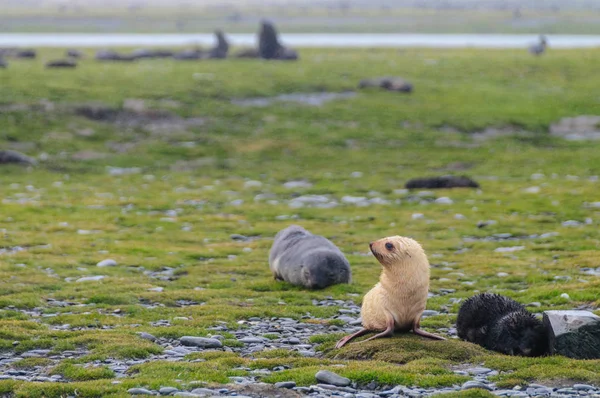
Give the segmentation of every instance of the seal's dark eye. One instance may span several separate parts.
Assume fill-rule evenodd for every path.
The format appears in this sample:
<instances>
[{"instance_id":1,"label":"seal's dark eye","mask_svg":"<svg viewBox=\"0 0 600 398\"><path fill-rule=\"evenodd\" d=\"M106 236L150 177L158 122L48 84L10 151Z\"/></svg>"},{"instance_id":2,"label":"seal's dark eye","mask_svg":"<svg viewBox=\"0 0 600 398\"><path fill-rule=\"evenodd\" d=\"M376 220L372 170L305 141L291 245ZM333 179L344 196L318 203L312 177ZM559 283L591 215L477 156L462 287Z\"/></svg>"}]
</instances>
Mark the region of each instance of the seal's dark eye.
<instances>
[{"instance_id":1,"label":"seal's dark eye","mask_svg":"<svg viewBox=\"0 0 600 398\"><path fill-rule=\"evenodd\" d=\"M385 248L390 251L392 251L394 249L394 245L393 244L388 242L388 243L385 244Z\"/></svg>"}]
</instances>

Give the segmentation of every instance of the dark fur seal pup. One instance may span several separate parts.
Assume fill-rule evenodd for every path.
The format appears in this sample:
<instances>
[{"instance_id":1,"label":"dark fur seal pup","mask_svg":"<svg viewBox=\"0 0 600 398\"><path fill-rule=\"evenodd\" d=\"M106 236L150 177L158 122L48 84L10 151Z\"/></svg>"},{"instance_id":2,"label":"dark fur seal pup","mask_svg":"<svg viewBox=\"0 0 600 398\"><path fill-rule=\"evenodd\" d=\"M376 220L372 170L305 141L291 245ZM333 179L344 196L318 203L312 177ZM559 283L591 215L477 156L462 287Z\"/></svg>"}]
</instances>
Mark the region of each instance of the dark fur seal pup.
<instances>
[{"instance_id":1,"label":"dark fur seal pup","mask_svg":"<svg viewBox=\"0 0 600 398\"><path fill-rule=\"evenodd\" d=\"M457 331L460 338L480 345L485 348L510 355L517 355L534 357L545 355L548 351L548 335L541 321L528 311L519 303L507 297L496 294L482 293L470 298L463 303L459 311L457 321Z\"/></svg>"},{"instance_id":2,"label":"dark fur seal pup","mask_svg":"<svg viewBox=\"0 0 600 398\"><path fill-rule=\"evenodd\" d=\"M436 189L459 188L479 188L479 184L467 176L441 176L439 177L419 178L410 180L405 184L405 188L410 189Z\"/></svg>"},{"instance_id":3,"label":"dark fur seal pup","mask_svg":"<svg viewBox=\"0 0 600 398\"><path fill-rule=\"evenodd\" d=\"M349 263L341 251L330 241L324 237L312 234L300 226L294 225L282 230L276 235L269 257L269 266L276 280L283 280L295 285L299 285L312 289L320 289L335 284L351 282L351 272Z\"/></svg>"}]
</instances>

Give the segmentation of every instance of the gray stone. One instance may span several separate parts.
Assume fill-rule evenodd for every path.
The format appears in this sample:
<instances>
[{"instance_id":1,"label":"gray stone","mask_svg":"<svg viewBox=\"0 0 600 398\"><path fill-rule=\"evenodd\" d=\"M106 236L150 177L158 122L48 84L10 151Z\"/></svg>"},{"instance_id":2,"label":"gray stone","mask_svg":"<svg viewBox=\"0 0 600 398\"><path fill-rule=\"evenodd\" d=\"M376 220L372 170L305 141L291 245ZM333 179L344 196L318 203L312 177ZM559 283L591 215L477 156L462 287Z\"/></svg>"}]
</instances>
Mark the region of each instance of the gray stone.
<instances>
[{"instance_id":1,"label":"gray stone","mask_svg":"<svg viewBox=\"0 0 600 398\"><path fill-rule=\"evenodd\" d=\"M218 392L210 389L204 388L196 388L191 391L191 393L196 395L199 396L210 396L218 394Z\"/></svg>"},{"instance_id":2,"label":"gray stone","mask_svg":"<svg viewBox=\"0 0 600 398\"><path fill-rule=\"evenodd\" d=\"M173 396L188 397L204 397L207 395L200 395L189 392L177 392L173 394Z\"/></svg>"},{"instance_id":3,"label":"gray stone","mask_svg":"<svg viewBox=\"0 0 600 398\"><path fill-rule=\"evenodd\" d=\"M477 367L475 368L471 368L466 370L469 374L476 375L480 375L490 373L492 370L488 368L482 367Z\"/></svg>"},{"instance_id":4,"label":"gray stone","mask_svg":"<svg viewBox=\"0 0 600 398\"><path fill-rule=\"evenodd\" d=\"M461 390L474 389L474 388L485 389L491 391L492 387L481 382L473 380L465 382L461 387Z\"/></svg>"},{"instance_id":5,"label":"gray stone","mask_svg":"<svg viewBox=\"0 0 600 398\"><path fill-rule=\"evenodd\" d=\"M589 311L582 311L573 310L569 311L545 311L543 315L543 322L549 333L550 354L558 354L577 359L596 359L600 358L600 328L600 317Z\"/></svg>"},{"instance_id":6,"label":"gray stone","mask_svg":"<svg viewBox=\"0 0 600 398\"><path fill-rule=\"evenodd\" d=\"M573 387L574 389L579 390L595 390L596 388L590 385L582 384L574 384Z\"/></svg>"},{"instance_id":7,"label":"gray stone","mask_svg":"<svg viewBox=\"0 0 600 398\"><path fill-rule=\"evenodd\" d=\"M117 266L117 262L115 260L111 259L106 259L97 263L97 266L100 267L113 267Z\"/></svg>"},{"instance_id":8,"label":"gray stone","mask_svg":"<svg viewBox=\"0 0 600 398\"><path fill-rule=\"evenodd\" d=\"M221 348L222 344L219 340L212 338L199 337L191 336L184 336L180 338L180 344L187 346L194 346L204 348Z\"/></svg>"},{"instance_id":9,"label":"gray stone","mask_svg":"<svg viewBox=\"0 0 600 398\"><path fill-rule=\"evenodd\" d=\"M99 281L105 278L105 276L103 275L96 275L98 276L93 276L83 277L76 280L75 282L82 282L95 281Z\"/></svg>"},{"instance_id":10,"label":"gray stone","mask_svg":"<svg viewBox=\"0 0 600 398\"><path fill-rule=\"evenodd\" d=\"M553 390L549 388L545 387L529 387L525 392L531 396L549 396L552 394Z\"/></svg>"},{"instance_id":11,"label":"gray stone","mask_svg":"<svg viewBox=\"0 0 600 398\"><path fill-rule=\"evenodd\" d=\"M296 383L294 381L291 381L287 382L281 382L275 383L275 387L277 388L281 388L290 389L296 387Z\"/></svg>"},{"instance_id":12,"label":"gray stone","mask_svg":"<svg viewBox=\"0 0 600 398\"><path fill-rule=\"evenodd\" d=\"M238 340L238 341L243 343L246 344L256 344L261 343L265 340L257 337L245 337Z\"/></svg>"},{"instance_id":13,"label":"gray stone","mask_svg":"<svg viewBox=\"0 0 600 398\"><path fill-rule=\"evenodd\" d=\"M161 389L160 387L159 393L162 395L169 395L179 391L179 389L172 387L162 387Z\"/></svg>"},{"instance_id":14,"label":"gray stone","mask_svg":"<svg viewBox=\"0 0 600 398\"><path fill-rule=\"evenodd\" d=\"M156 395L153 391L143 388L132 388L127 391L127 392L132 395Z\"/></svg>"},{"instance_id":15,"label":"gray stone","mask_svg":"<svg viewBox=\"0 0 600 398\"><path fill-rule=\"evenodd\" d=\"M321 370L316 373L315 378L321 383L328 384L336 386L345 387L350 385L351 381L348 379L326 370Z\"/></svg>"},{"instance_id":16,"label":"gray stone","mask_svg":"<svg viewBox=\"0 0 600 398\"><path fill-rule=\"evenodd\" d=\"M151 334L145 332L141 332L137 334L141 337L140 338L155 342L157 339L157 338Z\"/></svg>"}]
</instances>

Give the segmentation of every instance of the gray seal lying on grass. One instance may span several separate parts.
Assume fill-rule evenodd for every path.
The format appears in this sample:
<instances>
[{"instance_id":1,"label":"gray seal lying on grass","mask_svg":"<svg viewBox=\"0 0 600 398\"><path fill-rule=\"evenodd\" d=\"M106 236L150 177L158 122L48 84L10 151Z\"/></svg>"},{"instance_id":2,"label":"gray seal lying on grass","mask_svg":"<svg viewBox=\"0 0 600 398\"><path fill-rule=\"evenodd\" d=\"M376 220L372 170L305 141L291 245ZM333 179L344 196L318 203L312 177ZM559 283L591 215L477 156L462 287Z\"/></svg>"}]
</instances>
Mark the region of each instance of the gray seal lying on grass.
<instances>
[{"instance_id":1,"label":"gray seal lying on grass","mask_svg":"<svg viewBox=\"0 0 600 398\"><path fill-rule=\"evenodd\" d=\"M314 235L300 226L293 225L277 233L269 255L269 264L275 279L312 289L321 289L331 285L351 282L351 272L349 263L341 251L330 241L322 236Z\"/></svg>"}]
</instances>

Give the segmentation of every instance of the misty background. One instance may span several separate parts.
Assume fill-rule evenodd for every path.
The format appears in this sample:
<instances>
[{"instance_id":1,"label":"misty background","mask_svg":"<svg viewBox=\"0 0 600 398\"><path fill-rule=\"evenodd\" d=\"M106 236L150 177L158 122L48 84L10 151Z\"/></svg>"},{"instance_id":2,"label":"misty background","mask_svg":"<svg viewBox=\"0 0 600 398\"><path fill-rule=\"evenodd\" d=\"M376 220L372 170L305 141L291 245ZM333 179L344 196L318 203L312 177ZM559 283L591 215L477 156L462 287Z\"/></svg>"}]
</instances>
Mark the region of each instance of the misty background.
<instances>
[{"instance_id":1,"label":"misty background","mask_svg":"<svg viewBox=\"0 0 600 398\"><path fill-rule=\"evenodd\" d=\"M584 0L316 0L249 0L231 1L205 0L199 1L177 0L0 0L0 33L18 32L113 33L208 33L219 27L230 33L255 33L257 24L263 18L271 19L289 33L463 33L600 34L600 1Z\"/></svg>"}]
</instances>

